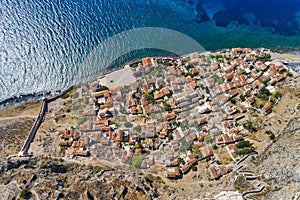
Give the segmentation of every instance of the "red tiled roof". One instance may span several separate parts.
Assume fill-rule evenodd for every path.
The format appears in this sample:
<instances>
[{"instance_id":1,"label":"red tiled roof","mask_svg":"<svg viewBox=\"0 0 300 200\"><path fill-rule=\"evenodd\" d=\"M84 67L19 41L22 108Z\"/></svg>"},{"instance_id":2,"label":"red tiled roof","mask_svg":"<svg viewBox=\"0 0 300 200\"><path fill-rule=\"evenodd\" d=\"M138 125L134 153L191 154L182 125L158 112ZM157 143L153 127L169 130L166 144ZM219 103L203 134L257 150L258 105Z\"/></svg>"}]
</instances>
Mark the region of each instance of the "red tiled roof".
<instances>
[{"instance_id":1,"label":"red tiled roof","mask_svg":"<svg viewBox=\"0 0 300 200\"><path fill-rule=\"evenodd\" d=\"M151 64L151 59L148 57L142 59L143 66L147 66Z\"/></svg>"}]
</instances>

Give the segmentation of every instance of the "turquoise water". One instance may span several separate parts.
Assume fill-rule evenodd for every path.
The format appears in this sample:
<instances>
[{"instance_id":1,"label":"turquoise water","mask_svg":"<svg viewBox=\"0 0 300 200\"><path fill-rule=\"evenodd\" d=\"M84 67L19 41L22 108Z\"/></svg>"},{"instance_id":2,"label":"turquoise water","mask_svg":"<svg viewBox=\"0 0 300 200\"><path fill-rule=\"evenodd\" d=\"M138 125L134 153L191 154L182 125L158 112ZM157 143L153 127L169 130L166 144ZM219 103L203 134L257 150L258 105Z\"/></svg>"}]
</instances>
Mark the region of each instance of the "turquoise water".
<instances>
[{"instance_id":1,"label":"turquoise water","mask_svg":"<svg viewBox=\"0 0 300 200\"><path fill-rule=\"evenodd\" d=\"M216 0L133 0L57 0L53 1L43 0L1 0L0 5L0 103L11 98L43 92L53 92L81 82L83 80L77 75L82 73L81 63L92 50L108 38L123 31L144 27L162 27L172 29L183 33L196 40L207 50L214 50L222 48L239 47L300 48L300 11L299 0L277 1L268 1ZM101 72L91 69L89 77L82 77L86 80L109 70L104 68ZM118 48L116 45L107 48ZM148 51L142 51L144 56ZM133 54L136 58L140 54ZM162 53L157 51L158 56Z\"/></svg>"}]
</instances>

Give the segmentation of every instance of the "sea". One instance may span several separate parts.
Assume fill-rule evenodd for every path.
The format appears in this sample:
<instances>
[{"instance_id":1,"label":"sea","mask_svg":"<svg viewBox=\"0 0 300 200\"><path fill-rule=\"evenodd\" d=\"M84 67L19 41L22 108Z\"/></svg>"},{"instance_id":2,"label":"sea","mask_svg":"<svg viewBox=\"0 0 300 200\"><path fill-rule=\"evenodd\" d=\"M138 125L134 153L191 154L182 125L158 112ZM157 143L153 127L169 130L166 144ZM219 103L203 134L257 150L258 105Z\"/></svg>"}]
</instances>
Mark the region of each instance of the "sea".
<instances>
[{"instance_id":1,"label":"sea","mask_svg":"<svg viewBox=\"0 0 300 200\"><path fill-rule=\"evenodd\" d=\"M167 50L161 50L142 44L137 48L118 59L108 66L100 66L86 67L86 58L101 44L103 48L112 50L120 48L119 43L105 43L109 38L127 31L138 30L148 27L160 28L164 30L172 30L184 35L196 41L207 51L213 51L218 49L236 47L250 47L255 48L262 47L274 49L300 49L300 0L212 0L0 0L0 107L18 102L38 96L50 95L69 87L92 79L120 67L124 63L147 55L156 56L165 56L173 54ZM105 51L99 51L98 58L107 58ZM136 42L133 36L130 42ZM159 36L160 31L155 31ZM168 37L162 39L168 41Z\"/></svg>"}]
</instances>

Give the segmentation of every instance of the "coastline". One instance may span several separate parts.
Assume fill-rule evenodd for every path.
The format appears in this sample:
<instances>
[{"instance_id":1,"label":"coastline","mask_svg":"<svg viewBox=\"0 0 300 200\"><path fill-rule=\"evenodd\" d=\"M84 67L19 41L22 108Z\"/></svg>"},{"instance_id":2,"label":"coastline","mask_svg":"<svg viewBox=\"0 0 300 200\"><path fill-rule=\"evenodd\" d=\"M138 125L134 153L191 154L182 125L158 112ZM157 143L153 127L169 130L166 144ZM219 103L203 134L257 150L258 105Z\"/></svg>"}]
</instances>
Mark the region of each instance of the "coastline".
<instances>
[{"instance_id":1,"label":"coastline","mask_svg":"<svg viewBox=\"0 0 300 200\"><path fill-rule=\"evenodd\" d=\"M112 106L113 110L111 111L117 113L110 117L108 117L110 121L107 119L95 119L95 109L94 104L95 100L91 98L96 94L99 94L99 91L93 89L92 83L82 85L82 88L75 88L69 92L66 98L59 98L59 95L53 96L52 99L58 99L49 106L49 110L40 130L38 132L35 139L30 146L29 156L33 156L38 158L38 162L40 163L44 162L44 156L49 156L54 159L60 160L67 163L74 161L83 165L87 163L96 165L100 162L108 167L117 168L125 163L137 167L141 167L143 172L148 173L151 169L151 174L158 172L159 176L163 180L165 185L177 185L172 182L173 174L176 178L178 176L171 171L163 170L166 165L170 160L164 161L164 155L168 155L168 149L160 149L161 155L156 155L149 145L151 140L155 144L162 144L171 148L176 149L176 146L171 145L177 141L181 141L180 137L184 137L186 142L193 136L192 143L194 145L201 144L198 148L201 152L201 154L192 148L193 157L198 157L190 160L190 157L184 157L190 153L180 152L174 155L175 159L179 155L183 156L188 163L192 162L194 166L198 169L200 174L205 174L204 176L200 177L197 183L203 183L211 180L206 178L208 175L214 177L219 176L218 174L214 175L211 170L219 168L223 170L222 174L220 176L224 176L223 180L228 178L231 168L228 162L238 161L242 156L237 157L228 150L229 146L225 142L225 146L220 143L216 145L217 148L213 150L211 144L214 143L214 139L220 138L215 135L217 133L211 130L219 130L221 124L217 123L216 127L215 119L219 121L219 117L215 114L211 114L203 111L200 107L204 109L206 106L210 106L206 109L212 109L214 113L214 108L218 113L218 108L209 98L205 98L205 96L211 96L215 94L215 90L205 90L204 87L200 88L194 88L190 83L185 83L181 91L177 90L172 97L168 96L166 99L171 100L166 104L171 106L172 112L166 112L167 110L157 113L146 113L145 109L146 107L143 105L142 113L145 113L149 116L144 122L139 120L139 116L143 116L140 112L138 116L134 114L140 111L131 109L127 112L123 112L121 109L122 100L126 100L128 98L120 96L117 91L112 89L107 98L108 99L103 99L104 104L99 104L99 110L101 106ZM274 145L264 131L268 129L273 131L276 135L276 140L280 138L280 133L276 132L278 125L277 123L273 125L269 124L269 129L265 124L263 128L261 126L257 126L255 119L252 125L258 128L258 131L251 136L250 131L243 126L239 127L242 134L241 137L245 137L248 141L252 142L257 149L257 153L251 155L257 158L261 157L265 148L269 145ZM124 84L126 85L131 80L129 76L126 72L129 67L128 64L122 67L100 76L95 81L110 88L110 86L101 82L102 80L113 85ZM297 106L297 102L296 98L291 98L291 94L283 92L283 82L275 89L282 92L282 98L275 102L274 113L276 113L279 119L285 119L285 116L290 116L293 111L287 111L284 113L285 109L288 105L293 108ZM62 137L58 137L57 133L60 135L67 131L71 127L71 131L80 130L80 141L85 143L82 150L75 147L76 143L73 142L72 147L67 148L62 146L64 141ZM198 106L196 110L202 115L195 115L189 111L181 101L180 105L176 103L184 97L184 102L186 97L192 97L193 95L197 95L193 99L197 99L191 104ZM177 167L176 169L182 170L184 175L180 176L177 183L185 183L192 175L196 173L191 167L190 165L186 165ZM147 137L153 137L146 132L148 135L143 136L140 132L134 128L144 126L151 132L151 127L155 126L156 124L158 129L154 129L154 132L158 132L160 140L157 138L153 140L144 139ZM248 119L250 112L244 115L241 119L239 113L231 114L229 109L226 108L225 112L229 113L235 120L242 124ZM235 103L227 102L227 105L234 107L233 103L238 105L241 112L245 112L241 110L251 108L248 104L243 107L241 102L246 102L241 98L237 98ZM123 90L119 91L122 94L127 94L144 84L146 82L138 82L137 85L133 84ZM11 124L16 124L24 119L19 120L20 116L24 117L25 113L30 108L22 107L23 112L15 118L11 116ZM145 76L143 80L147 81L154 77L154 82L159 76L155 71L154 67L152 73L150 71L147 77ZM159 69L170 69L166 66L172 67L168 61L157 60L158 64L165 66ZM241 162L248 163L250 159L246 161L237 162L237 163L233 169L237 169L237 173L242 173L242 169ZM256 115L265 116L263 108L259 108L255 105L256 111ZM171 135L166 136L164 130L160 131L162 122L167 126L167 130ZM143 159L139 161L147 164L144 168L142 163L135 165L132 159ZM202 157L212 159L208 167L203 161ZM179 133L188 125L190 132L186 132L183 136ZM203 70L207 72L206 68L195 63L195 69ZM261 105L267 106L268 104L267 100L257 99ZM129 151L128 146L134 150L132 158L131 159L126 151ZM136 148L136 144L142 144L141 148L145 149L146 151L139 152ZM153 58L142 58L143 64L150 61L154 63ZM169 71L164 71L164 77L172 79L173 74L168 74ZM204 55L209 59L214 57L214 52L209 52ZM142 68L131 66L136 62L132 61L130 68L136 71L141 70ZM209 185L216 186L220 186L220 181L212 181ZM140 136L141 134L142 141L138 141L134 136L136 136L135 131L137 131ZM176 119L176 115L180 116L181 122L180 124L174 123ZM160 100L155 100L155 105L166 105ZM236 128L227 127L225 130L229 132L230 131L236 132ZM124 103L124 108L130 107L130 100ZM111 128L108 136L104 129L106 126ZM178 69L183 70L186 66L184 63L179 65ZM196 101L203 99L204 104L198 105ZM122 133L122 136L115 138L116 137L112 133ZM253 190L241 188L239 192L251 191ZM193 91L197 91L201 94L206 94L198 99L198 94ZM188 55L183 55L181 60L189 59ZM213 161L216 159L222 164L215 165ZM216 87L222 84L215 81L213 82ZM240 90L245 93L246 89L241 85ZM188 143L181 143L177 145L185 147ZM103 126L97 126L97 123L108 123ZM171 84L166 82L167 86L163 87L165 88L172 87ZM207 137L207 130L212 134L211 137ZM198 122L203 131L197 129ZM233 183L227 181L228 187L230 187ZM21 145L21 141L19 144L16 144L16 150ZM220 133L222 138L226 135L224 132ZM190 57L196 56L195 53L190 53ZM268 49L261 49L261 51L265 51L270 53ZM227 52L215 52L217 54L224 54ZM280 59L284 56L278 57L276 55L275 60ZM37 120L42 119L39 112ZM130 122L132 122L131 127L125 124ZM188 108L194 109L194 106L188 105ZM123 147L124 147L120 153L117 149ZM160 91L155 91L156 98ZM270 118L272 114L263 121L265 122ZM128 140L118 138L127 137L128 133ZM259 177L261 175L254 173L255 177ZM177 131L172 132L171 128L175 128ZM64 91L59 94L61 95L69 91ZM213 191L209 196L216 195ZM224 101L228 101L225 95L220 95L226 98ZM108 145L106 142L107 137L109 136ZM200 189L205 186L199 184ZM245 98L250 101L250 97L243 97ZM137 106L140 107L140 102L137 102ZM8 128L8 125L3 125L4 128ZM252 80L246 79L251 83L254 81ZM230 91L235 90L234 85ZM114 105L109 103L114 100ZM9 134L4 132L3 133L9 137ZM224 151L229 153L224 156ZM122 99L118 100L118 94ZM174 100L175 104L171 103L172 99ZM2 118L6 118L5 112ZM10 133L15 137L16 133ZM102 114L98 116L105 118ZM20 130L24 133L23 129L17 128ZM200 72L199 76L205 73ZM234 51L239 51L237 47ZM153 63L153 67L158 66ZM203 78L203 81L209 80L204 78ZM204 141L203 143L199 143L198 141ZM210 186L204 188L208 190ZM38 111L37 107L33 110ZM187 73L193 73L192 70ZM157 147L153 146L153 148L159 148L159 146ZM269 185L264 182L263 185ZM154 108L161 109L158 107L152 107ZM23 135L21 138L26 139ZM210 139L211 143L206 140ZM130 143L132 140L135 144ZM205 82L197 82L200 84ZM84 100L84 96L88 97ZM43 102L47 100L43 98ZM154 167L147 169L153 165ZM144 96L145 93L140 93ZM78 154L79 151L83 154ZM197 59L192 61L196 62ZM176 61L180 63L180 60ZM189 93L189 96L185 95ZM132 95L131 98L135 98ZM51 97L48 101L51 101ZM218 100L222 101L222 98ZM42 102L38 102L39 105ZM211 104L214 107L210 107ZM32 114L33 116L38 114ZM201 121L205 119L205 122ZM273 121L267 121L271 123ZM287 120L285 124L288 124ZM175 138L171 138L172 135ZM236 144L230 144L231 146ZM109 165L106 165L108 161ZM143 65L139 64L140 67ZM279 76L284 76L276 74ZM2 121L5 122L6 119ZM29 132L31 133L33 129ZM123 142L118 142L120 140ZM237 140L233 142L238 142ZM90 143L92 141L96 141L94 142ZM272 94L272 96L276 94ZM87 152L87 154L83 153Z\"/></svg>"},{"instance_id":2,"label":"coastline","mask_svg":"<svg viewBox=\"0 0 300 200\"><path fill-rule=\"evenodd\" d=\"M54 91L46 91L35 93L30 94L20 95L22 97L16 96L14 96L4 100L0 102L0 110L5 109L5 108L26 103L30 101L34 101L35 100L40 101L44 98L48 98L54 96L63 91L67 90L67 88L63 88L65 89ZM141 58L137 58L122 64L120 64L120 66L113 69L105 73L98 75L96 75L88 81L86 82L82 82L75 85L68 87L72 87L76 88L93 81L97 79L100 79L114 72L118 71L122 69L127 65L131 65L139 62ZM296 55L296 58L300 53L300 48L276 48L274 49L270 49L272 53L280 54L281 56L290 55L288 54ZM156 59L168 59L170 58L174 59L178 57L175 56L166 56L162 57L157 55ZM224 49L214 50L217 51L221 51L225 49L223 48ZM265 47L260 47L263 48ZM210 52L212 51L207 51Z\"/></svg>"}]
</instances>

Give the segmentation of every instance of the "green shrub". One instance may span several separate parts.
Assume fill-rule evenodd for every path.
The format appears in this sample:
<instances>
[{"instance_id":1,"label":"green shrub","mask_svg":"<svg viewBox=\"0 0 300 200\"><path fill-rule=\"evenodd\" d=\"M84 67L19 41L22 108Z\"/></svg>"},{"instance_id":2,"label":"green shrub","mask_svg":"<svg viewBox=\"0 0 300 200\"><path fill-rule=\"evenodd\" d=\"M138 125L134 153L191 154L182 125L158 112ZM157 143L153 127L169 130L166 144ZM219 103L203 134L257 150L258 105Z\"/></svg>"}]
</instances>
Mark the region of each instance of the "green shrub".
<instances>
[{"instance_id":1,"label":"green shrub","mask_svg":"<svg viewBox=\"0 0 300 200\"><path fill-rule=\"evenodd\" d=\"M144 96L149 103L154 104L155 102L155 100L153 94L149 93L144 93Z\"/></svg>"},{"instance_id":2,"label":"green shrub","mask_svg":"<svg viewBox=\"0 0 300 200\"><path fill-rule=\"evenodd\" d=\"M103 90L108 90L109 88L103 85L101 85L100 88L97 89L96 92L105 91Z\"/></svg>"},{"instance_id":3,"label":"green shrub","mask_svg":"<svg viewBox=\"0 0 300 200\"><path fill-rule=\"evenodd\" d=\"M230 98L230 102L233 104L236 104L237 102L235 98Z\"/></svg>"},{"instance_id":4,"label":"green shrub","mask_svg":"<svg viewBox=\"0 0 300 200\"><path fill-rule=\"evenodd\" d=\"M141 127L142 126L138 125L133 128L136 132L140 133L141 131Z\"/></svg>"},{"instance_id":5,"label":"green shrub","mask_svg":"<svg viewBox=\"0 0 300 200\"><path fill-rule=\"evenodd\" d=\"M247 123L243 124L243 127L249 131L252 132L256 132L257 130L256 126L255 128L252 122L248 120Z\"/></svg>"},{"instance_id":6,"label":"green shrub","mask_svg":"<svg viewBox=\"0 0 300 200\"><path fill-rule=\"evenodd\" d=\"M127 129L128 128L132 127L132 124L129 122L125 122L124 125Z\"/></svg>"},{"instance_id":7,"label":"green shrub","mask_svg":"<svg viewBox=\"0 0 300 200\"><path fill-rule=\"evenodd\" d=\"M281 93L277 91L274 95L274 97L278 99L282 97L282 93Z\"/></svg>"},{"instance_id":8,"label":"green shrub","mask_svg":"<svg viewBox=\"0 0 300 200\"><path fill-rule=\"evenodd\" d=\"M263 62L271 61L271 55L270 54L266 54L266 55L259 57L259 60Z\"/></svg>"},{"instance_id":9,"label":"green shrub","mask_svg":"<svg viewBox=\"0 0 300 200\"><path fill-rule=\"evenodd\" d=\"M209 136L205 136L204 139L205 144L206 143L212 140L212 137L208 135Z\"/></svg>"},{"instance_id":10,"label":"green shrub","mask_svg":"<svg viewBox=\"0 0 300 200\"><path fill-rule=\"evenodd\" d=\"M248 98L252 96L253 95L249 92L246 92L245 95L246 98Z\"/></svg>"},{"instance_id":11,"label":"green shrub","mask_svg":"<svg viewBox=\"0 0 300 200\"><path fill-rule=\"evenodd\" d=\"M237 144L237 148L241 148L250 147L254 144L251 143L247 140L242 140L244 141L239 141Z\"/></svg>"},{"instance_id":12,"label":"green shrub","mask_svg":"<svg viewBox=\"0 0 300 200\"><path fill-rule=\"evenodd\" d=\"M30 191L26 190L28 189L23 189L20 193L20 197L24 199L28 197L30 195Z\"/></svg>"},{"instance_id":13,"label":"green shrub","mask_svg":"<svg viewBox=\"0 0 300 200\"><path fill-rule=\"evenodd\" d=\"M136 68L138 65L139 64L135 63L131 65L132 68Z\"/></svg>"},{"instance_id":14,"label":"green shrub","mask_svg":"<svg viewBox=\"0 0 300 200\"><path fill-rule=\"evenodd\" d=\"M78 98L79 94L78 92L74 92L72 95L72 96L74 99Z\"/></svg>"},{"instance_id":15,"label":"green shrub","mask_svg":"<svg viewBox=\"0 0 300 200\"><path fill-rule=\"evenodd\" d=\"M163 103L163 106L166 111L171 111L172 109L170 104L166 103L166 101L161 102Z\"/></svg>"},{"instance_id":16,"label":"green shrub","mask_svg":"<svg viewBox=\"0 0 300 200\"><path fill-rule=\"evenodd\" d=\"M61 96L62 99L66 99L70 97L70 94L68 93L66 93Z\"/></svg>"},{"instance_id":17,"label":"green shrub","mask_svg":"<svg viewBox=\"0 0 300 200\"><path fill-rule=\"evenodd\" d=\"M240 96L241 101L245 101L246 100L245 96L241 95Z\"/></svg>"},{"instance_id":18,"label":"green shrub","mask_svg":"<svg viewBox=\"0 0 300 200\"><path fill-rule=\"evenodd\" d=\"M263 87L260 91L259 93L262 94L266 94L264 95L270 96L271 94L271 92L265 87Z\"/></svg>"},{"instance_id":19,"label":"green shrub","mask_svg":"<svg viewBox=\"0 0 300 200\"><path fill-rule=\"evenodd\" d=\"M269 137L270 137L271 140L275 140L275 136L274 133L271 133Z\"/></svg>"},{"instance_id":20,"label":"green shrub","mask_svg":"<svg viewBox=\"0 0 300 200\"><path fill-rule=\"evenodd\" d=\"M197 171L197 167L194 165L191 167L192 171Z\"/></svg>"}]
</instances>

